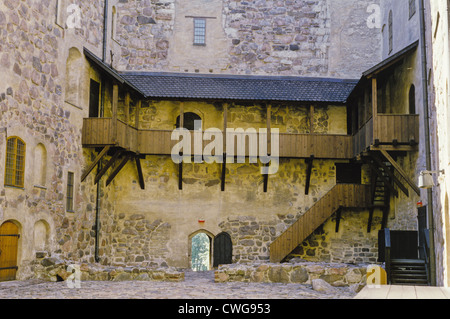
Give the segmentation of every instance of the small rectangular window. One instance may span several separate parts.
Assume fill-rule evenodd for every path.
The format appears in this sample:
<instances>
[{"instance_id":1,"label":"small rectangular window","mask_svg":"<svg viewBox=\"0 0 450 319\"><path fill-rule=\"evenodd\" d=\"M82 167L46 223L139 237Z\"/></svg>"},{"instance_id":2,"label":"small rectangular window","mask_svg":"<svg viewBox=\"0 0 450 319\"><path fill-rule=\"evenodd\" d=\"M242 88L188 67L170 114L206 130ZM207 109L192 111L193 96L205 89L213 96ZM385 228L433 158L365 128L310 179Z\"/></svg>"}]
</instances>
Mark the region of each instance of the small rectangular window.
<instances>
[{"instance_id":1,"label":"small rectangular window","mask_svg":"<svg viewBox=\"0 0 450 319\"><path fill-rule=\"evenodd\" d=\"M67 200L66 205L66 211L70 212L74 212L73 205L74 185L74 173L72 172L68 172L67 188L67 192L66 199Z\"/></svg>"},{"instance_id":2,"label":"small rectangular window","mask_svg":"<svg viewBox=\"0 0 450 319\"><path fill-rule=\"evenodd\" d=\"M411 18L416 12L416 5L415 1L417 0L409 0L409 18Z\"/></svg>"},{"instance_id":3,"label":"small rectangular window","mask_svg":"<svg viewBox=\"0 0 450 319\"><path fill-rule=\"evenodd\" d=\"M202 18L194 18L194 45L206 45L206 19Z\"/></svg>"},{"instance_id":4,"label":"small rectangular window","mask_svg":"<svg viewBox=\"0 0 450 319\"><path fill-rule=\"evenodd\" d=\"M22 140L17 137L11 137L7 139L6 161L5 170L5 185L10 186L24 188L25 156L25 144Z\"/></svg>"}]
</instances>

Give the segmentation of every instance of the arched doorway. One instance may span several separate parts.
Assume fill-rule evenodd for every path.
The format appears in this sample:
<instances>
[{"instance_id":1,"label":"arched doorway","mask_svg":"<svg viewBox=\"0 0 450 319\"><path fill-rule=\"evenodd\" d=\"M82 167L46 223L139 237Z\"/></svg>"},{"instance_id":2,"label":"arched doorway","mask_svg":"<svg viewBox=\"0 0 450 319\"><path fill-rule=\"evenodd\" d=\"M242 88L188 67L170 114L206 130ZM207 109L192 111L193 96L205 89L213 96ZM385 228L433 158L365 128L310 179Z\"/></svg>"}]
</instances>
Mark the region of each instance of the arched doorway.
<instances>
[{"instance_id":1,"label":"arched doorway","mask_svg":"<svg viewBox=\"0 0 450 319\"><path fill-rule=\"evenodd\" d=\"M213 267L217 267L222 264L232 264L232 242L231 237L227 232L223 232L219 234L214 238L214 260Z\"/></svg>"},{"instance_id":2,"label":"arched doorway","mask_svg":"<svg viewBox=\"0 0 450 319\"><path fill-rule=\"evenodd\" d=\"M194 234L193 235L190 240L191 244L190 258L191 260L191 269L195 271L206 271L210 270L211 266L211 244L212 240L210 236L209 236L204 232L201 231Z\"/></svg>"},{"instance_id":3,"label":"arched doorway","mask_svg":"<svg viewBox=\"0 0 450 319\"><path fill-rule=\"evenodd\" d=\"M18 267L17 266L18 245L19 237L19 227L11 221L7 221L0 226L0 281L8 281L15 280Z\"/></svg>"}]
</instances>

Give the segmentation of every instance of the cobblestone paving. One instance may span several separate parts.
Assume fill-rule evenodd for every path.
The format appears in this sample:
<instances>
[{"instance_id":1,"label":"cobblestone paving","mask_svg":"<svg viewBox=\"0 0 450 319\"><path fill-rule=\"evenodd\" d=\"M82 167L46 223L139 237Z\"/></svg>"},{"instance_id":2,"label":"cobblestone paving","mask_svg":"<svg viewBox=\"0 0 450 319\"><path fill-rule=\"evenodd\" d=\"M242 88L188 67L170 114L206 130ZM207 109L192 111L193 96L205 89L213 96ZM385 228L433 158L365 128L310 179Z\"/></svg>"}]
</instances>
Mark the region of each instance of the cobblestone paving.
<instances>
[{"instance_id":1,"label":"cobblestone paving","mask_svg":"<svg viewBox=\"0 0 450 319\"><path fill-rule=\"evenodd\" d=\"M356 295L347 288L340 288L332 293L327 293L314 291L311 286L298 284L264 283L244 283L240 282L226 283L214 283L214 272L205 272L199 273L188 271L185 275L185 282L177 282L127 281L121 282L99 281L82 281L79 288L69 288L66 282L47 282L35 280L4 282L0 282L0 299L351 299Z\"/></svg>"}]
</instances>

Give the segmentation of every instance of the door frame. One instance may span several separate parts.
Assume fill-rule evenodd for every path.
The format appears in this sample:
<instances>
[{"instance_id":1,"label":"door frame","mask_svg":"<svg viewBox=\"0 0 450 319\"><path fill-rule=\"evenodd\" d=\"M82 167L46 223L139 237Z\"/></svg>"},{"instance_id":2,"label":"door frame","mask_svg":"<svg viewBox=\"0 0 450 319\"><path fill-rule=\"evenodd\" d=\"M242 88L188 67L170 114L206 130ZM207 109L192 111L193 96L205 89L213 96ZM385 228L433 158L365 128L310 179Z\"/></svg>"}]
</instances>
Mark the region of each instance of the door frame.
<instances>
[{"instance_id":1,"label":"door frame","mask_svg":"<svg viewBox=\"0 0 450 319\"><path fill-rule=\"evenodd\" d=\"M189 269L192 269L192 238L201 233L203 233L208 236L209 240L210 240L209 263L209 270L213 269L212 268L213 262L213 250L214 240L215 236L210 232L204 229L200 229L192 233L188 236L188 253L189 265Z\"/></svg>"}]
</instances>

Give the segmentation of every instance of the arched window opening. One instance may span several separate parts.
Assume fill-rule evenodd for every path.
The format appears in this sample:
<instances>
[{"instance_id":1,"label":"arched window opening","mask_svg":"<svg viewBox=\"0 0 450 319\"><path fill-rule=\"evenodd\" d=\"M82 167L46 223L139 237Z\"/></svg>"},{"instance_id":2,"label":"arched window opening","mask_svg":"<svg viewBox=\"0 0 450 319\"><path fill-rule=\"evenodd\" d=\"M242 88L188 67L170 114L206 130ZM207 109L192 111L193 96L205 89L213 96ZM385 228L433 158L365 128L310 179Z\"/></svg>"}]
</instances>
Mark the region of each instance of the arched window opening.
<instances>
[{"instance_id":1,"label":"arched window opening","mask_svg":"<svg viewBox=\"0 0 450 319\"><path fill-rule=\"evenodd\" d=\"M20 138L16 137L11 137L7 139L6 163L5 168L5 186L24 187L25 161L25 153L26 145Z\"/></svg>"},{"instance_id":2,"label":"arched window opening","mask_svg":"<svg viewBox=\"0 0 450 319\"><path fill-rule=\"evenodd\" d=\"M116 36L117 22L118 15L117 10L115 6L113 6L112 9L112 14L111 31L111 38L114 40L116 40Z\"/></svg>"},{"instance_id":3,"label":"arched window opening","mask_svg":"<svg viewBox=\"0 0 450 319\"><path fill-rule=\"evenodd\" d=\"M79 99L82 69L82 62L83 64L82 56L80 52L77 48L73 47L69 49L69 54L66 63L66 72L65 95L65 101L68 103L77 107L81 107Z\"/></svg>"},{"instance_id":4,"label":"arched window opening","mask_svg":"<svg viewBox=\"0 0 450 319\"><path fill-rule=\"evenodd\" d=\"M46 179L47 153L45 147L43 144L38 144L35 149L34 154L34 185L36 186L40 186L44 187L46 184Z\"/></svg>"},{"instance_id":5,"label":"arched window opening","mask_svg":"<svg viewBox=\"0 0 450 319\"><path fill-rule=\"evenodd\" d=\"M44 251L48 248L49 234L49 227L48 223L42 220L35 223L34 232L34 245L35 251Z\"/></svg>"},{"instance_id":6,"label":"arched window opening","mask_svg":"<svg viewBox=\"0 0 450 319\"><path fill-rule=\"evenodd\" d=\"M183 122L183 127L191 131L197 128L201 128L201 122L201 117L195 113L191 112L186 112L188 113L184 113ZM178 116L176 122L176 128L180 128L180 116ZM200 123L198 122L196 127L196 121L199 121L200 121Z\"/></svg>"}]
</instances>

